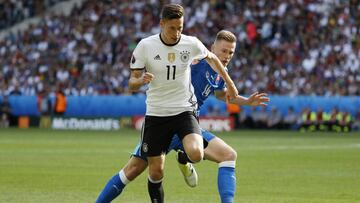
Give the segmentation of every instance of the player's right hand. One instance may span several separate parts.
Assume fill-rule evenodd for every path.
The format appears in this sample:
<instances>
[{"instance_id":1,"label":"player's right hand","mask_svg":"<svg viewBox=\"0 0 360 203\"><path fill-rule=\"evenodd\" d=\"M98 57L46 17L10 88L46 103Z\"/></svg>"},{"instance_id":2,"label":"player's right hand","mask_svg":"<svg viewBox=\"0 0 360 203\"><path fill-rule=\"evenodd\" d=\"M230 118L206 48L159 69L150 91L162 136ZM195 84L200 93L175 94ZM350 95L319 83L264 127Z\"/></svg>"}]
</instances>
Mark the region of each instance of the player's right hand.
<instances>
[{"instance_id":1,"label":"player's right hand","mask_svg":"<svg viewBox=\"0 0 360 203\"><path fill-rule=\"evenodd\" d=\"M143 83L146 84L150 83L154 78L154 75L148 72L145 72L142 77Z\"/></svg>"}]
</instances>

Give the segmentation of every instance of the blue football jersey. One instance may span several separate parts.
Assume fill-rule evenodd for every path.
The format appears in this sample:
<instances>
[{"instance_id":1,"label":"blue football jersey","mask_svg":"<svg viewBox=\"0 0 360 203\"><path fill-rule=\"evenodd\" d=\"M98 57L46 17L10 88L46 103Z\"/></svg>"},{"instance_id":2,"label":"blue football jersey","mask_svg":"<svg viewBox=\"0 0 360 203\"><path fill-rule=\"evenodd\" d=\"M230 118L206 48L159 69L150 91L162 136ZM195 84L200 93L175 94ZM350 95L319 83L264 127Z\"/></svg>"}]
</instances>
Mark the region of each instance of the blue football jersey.
<instances>
[{"instance_id":1,"label":"blue football jersey","mask_svg":"<svg viewBox=\"0 0 360 203\"><path fill-rule=\"evenodd\" d=\"M199 63L192 65L191 66L191 78L198 104L198 108L199 108L203 105L204 101L208 98L210 94L214 93L215 90L222 90L225 88L225 84L223 79L213 70L207 62L203 59L203 60L199 61Z\"/></svg>"}]
</instances>

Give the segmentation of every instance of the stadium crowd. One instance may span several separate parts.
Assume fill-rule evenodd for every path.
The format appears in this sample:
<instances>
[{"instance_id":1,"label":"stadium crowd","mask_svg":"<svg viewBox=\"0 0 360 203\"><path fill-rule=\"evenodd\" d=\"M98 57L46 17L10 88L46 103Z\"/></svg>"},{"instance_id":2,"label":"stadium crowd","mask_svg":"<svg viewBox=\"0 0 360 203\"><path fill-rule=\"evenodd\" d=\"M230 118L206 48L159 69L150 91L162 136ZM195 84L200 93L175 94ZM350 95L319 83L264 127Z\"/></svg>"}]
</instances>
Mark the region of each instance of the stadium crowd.
<instances>
[{"instance_id":1,"label":"stadium crowd","mask_svg":"<svg viewBox=\"0 0 360 203\"><path fill-rule=\"evenodd\" d=\"M26 19L43 13L46 9L59 2L64 1L65 0L1 0L0 3L0 30L11 26Z\"/></svg>"},{"instance_id":2,"label":"stadium crowd","mask_svg":"<svg viewBox=\"0 0 360 203\"><path fill-rule=\"evenodd\" d=\"M272 1L257 0L245 1L229 0L195 1L186 0L180 1L187 9L185 33L195 35L209 47L217 31L227 29L237 34L239 43L236 54L231 64L231 73L242 95L257 91L262 91L273 94L290 95L360 95L360 20L360 5L358 0L343 1L339 0L314 1L310 0ZM66 95L127 94L128 65L131 53L138 40L143 37L159 31L157 24L159 19L158 15L161 4L168 1L131 1L125 0L103 1L88 0L79 8L75 8L70 16L53 15L45 16L40 24L32 25L23 33L12 34L0 42L1 69L0 76L0 94L6 95L15 90L24 95L34 95L42 91L55 92L58 87L62 87ZM34 1L5 1L9 4L22 5L24 12L28 7L29 17L33 11L27 5ZM17 15L8 14L5 21L16 22ZM9 12L17 11L11 8Z\"/></svg>"}]
</instances>

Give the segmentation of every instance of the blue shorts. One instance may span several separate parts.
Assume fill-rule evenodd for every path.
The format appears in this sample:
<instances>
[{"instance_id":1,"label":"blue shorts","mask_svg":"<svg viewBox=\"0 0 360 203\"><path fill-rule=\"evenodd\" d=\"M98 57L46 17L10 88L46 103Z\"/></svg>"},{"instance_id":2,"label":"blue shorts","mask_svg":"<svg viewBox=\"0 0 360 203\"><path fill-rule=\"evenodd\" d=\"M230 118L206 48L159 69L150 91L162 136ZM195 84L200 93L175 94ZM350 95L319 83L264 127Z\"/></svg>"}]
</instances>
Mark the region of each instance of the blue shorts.
<instances>
[{"instance_id":1,"label":"blue shorts","mask_svg":"<svg viewBox=\"0 0 360 203\"><path fill-rule=\"evenodd\" d=\"M174 151L180 150L184 151L184 149L181 141L177 135L174 135L171 142L169 147L166 153L168 153L172 150L176 150ZM141 143L138 143L138 144L135 148L132 153L132 156L134 156L142 159L146 161L147 161L147 156L143 154L141 154ZM204 140L208 142L209 142L216 137L215 135L208 131L201 129L201 134Z\"/></svg>"}]
</instances>

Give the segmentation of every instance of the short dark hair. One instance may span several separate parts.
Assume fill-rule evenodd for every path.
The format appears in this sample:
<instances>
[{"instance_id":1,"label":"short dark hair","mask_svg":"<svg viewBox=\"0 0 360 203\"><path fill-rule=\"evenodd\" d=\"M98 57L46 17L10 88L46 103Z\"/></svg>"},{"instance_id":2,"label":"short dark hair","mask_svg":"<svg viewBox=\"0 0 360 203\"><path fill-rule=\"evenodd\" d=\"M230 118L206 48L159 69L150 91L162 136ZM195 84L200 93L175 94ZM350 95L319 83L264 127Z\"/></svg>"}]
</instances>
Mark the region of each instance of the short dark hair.
<instances>
[{"instance_id":1,"label":"short dark hair","mask_svg":"<svg viewBox=\"0 0 360 203\"><path fill-rule=\"evenodd\" d=\"M168 5L164 5L161 12L161 19L171 20L172 19L178 19L184 16L184 9L181 5L177 4L166 4Z\"/></svg>"},{"instance_id":2,"label":"short dark hair","mask_svg":"<svg viewBox=\"0 0 360 203\"><path fill-rule=\"evenodd\" d=\"M231 42L232 43L237 41L237 39L235 35L231 32L226 30L222 30L218 32L216 37L215 41L224 40L228 42Z\"/></svg>"}]
</instances>

